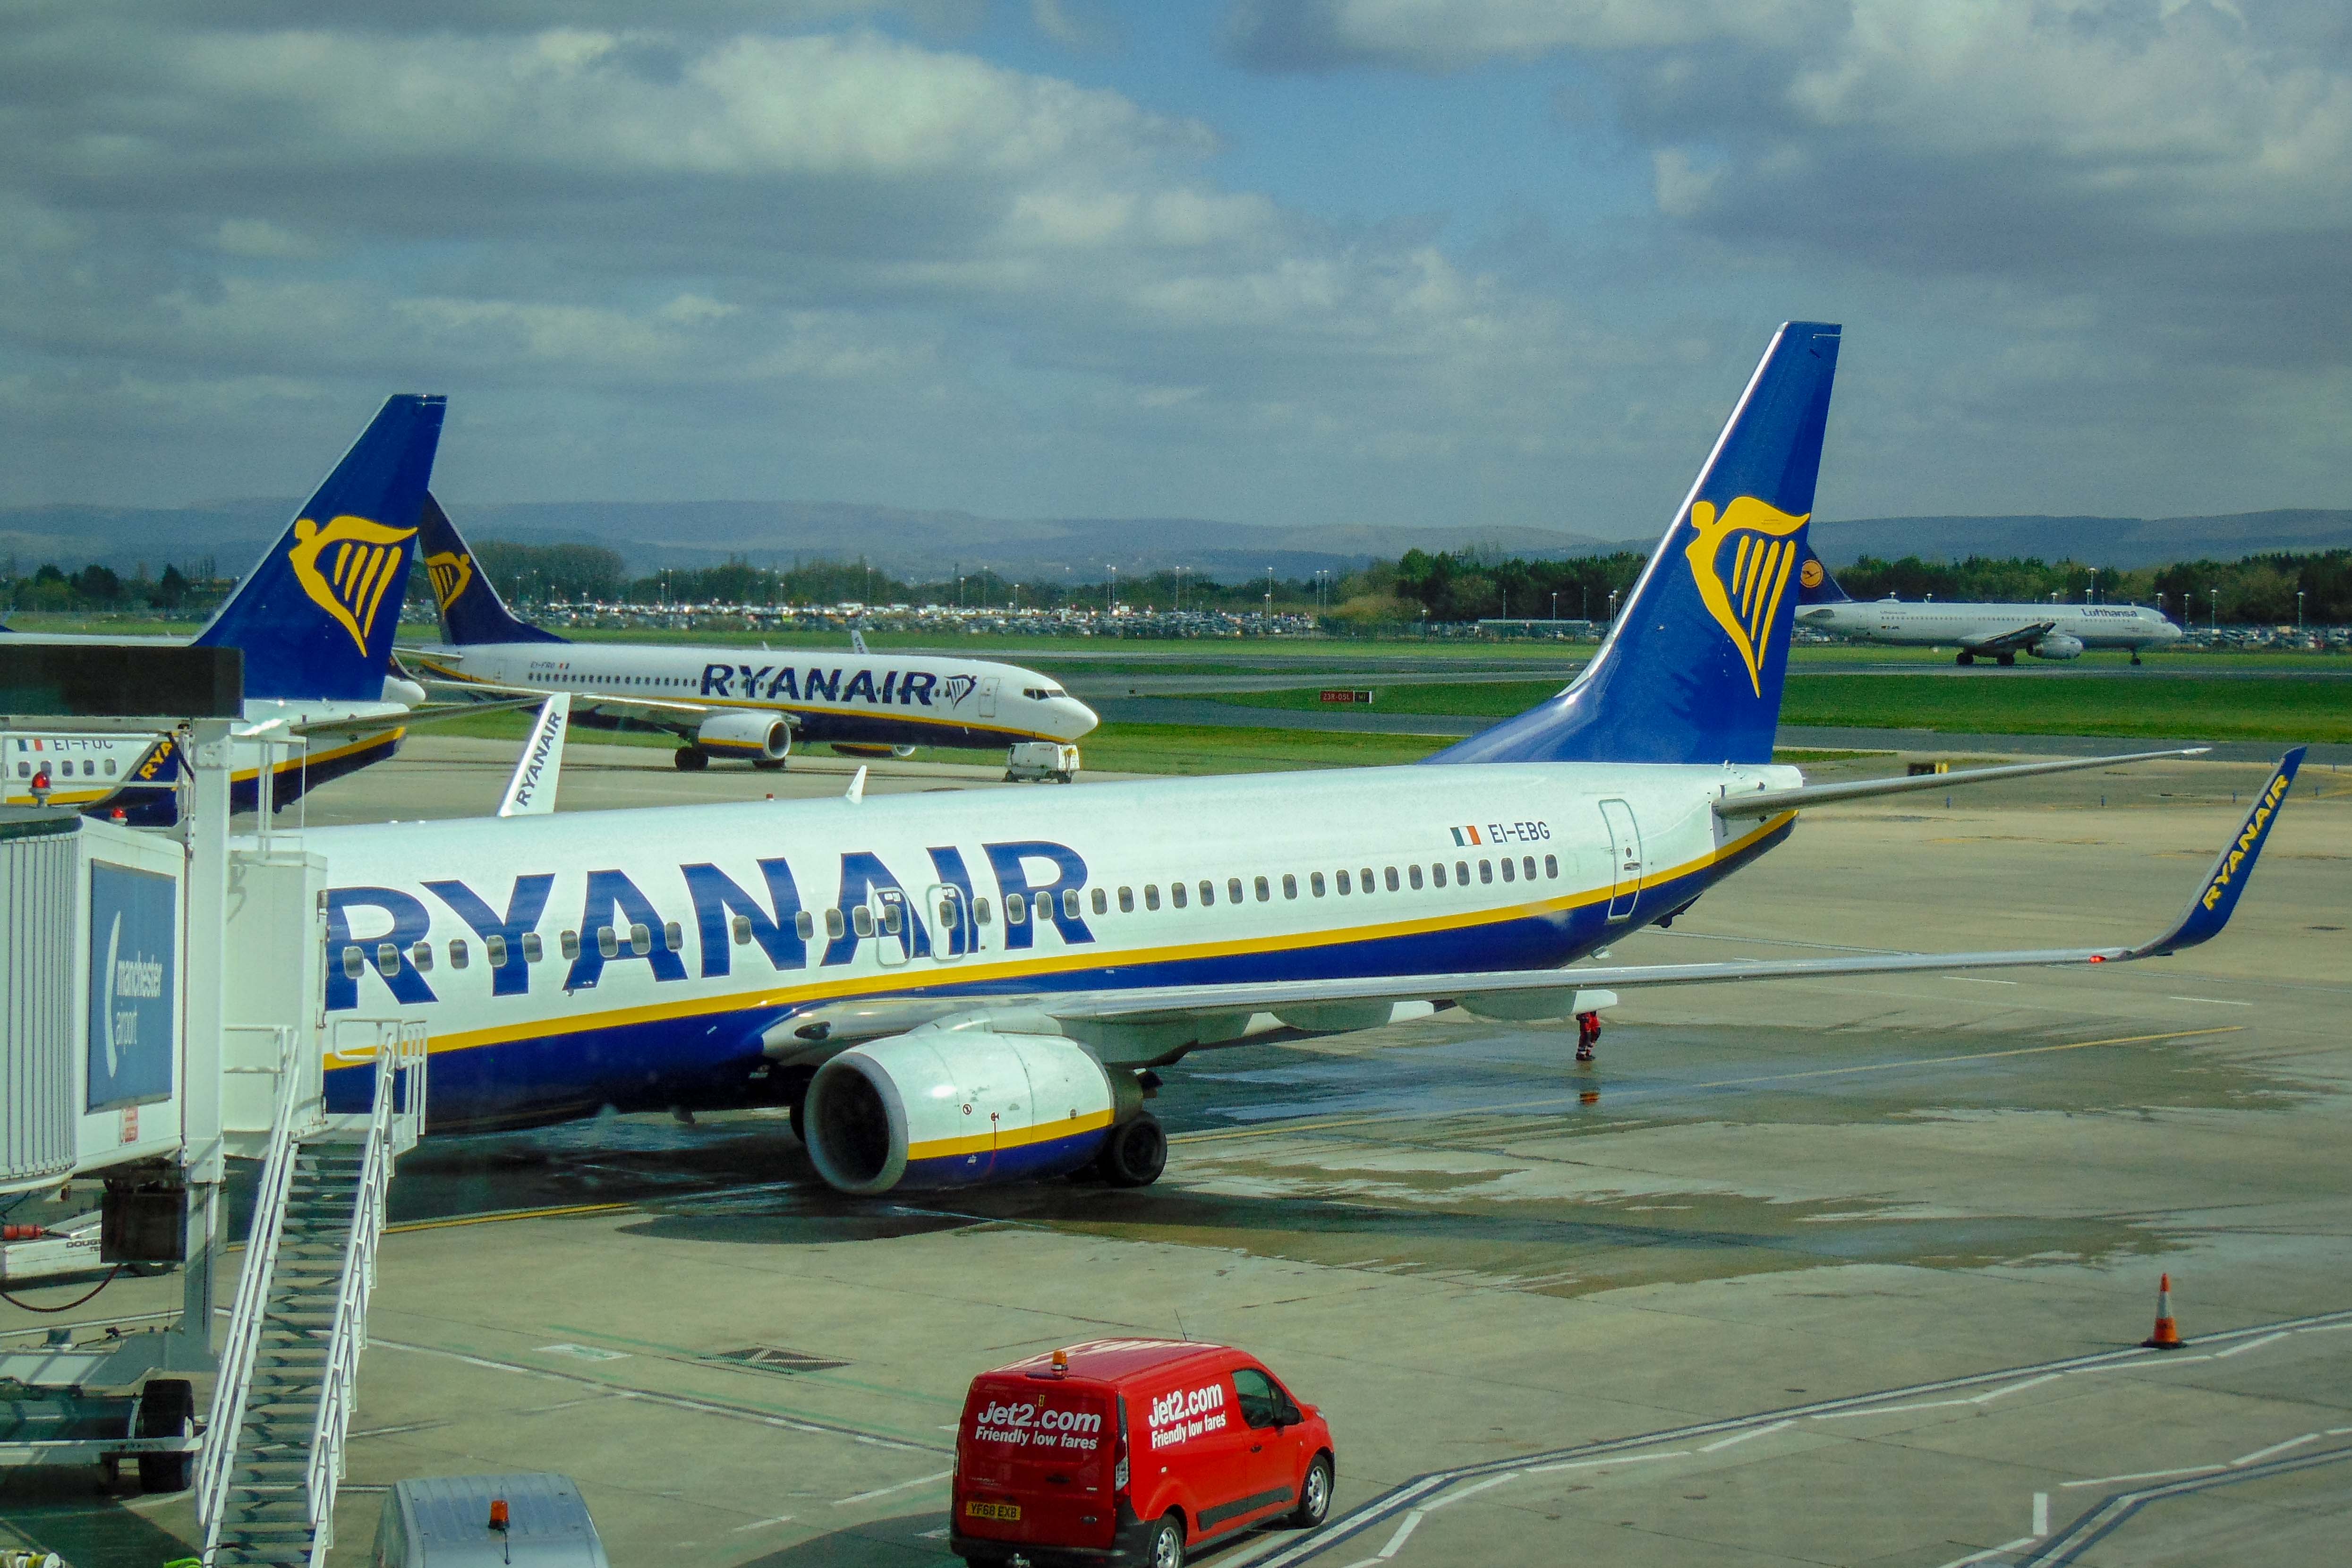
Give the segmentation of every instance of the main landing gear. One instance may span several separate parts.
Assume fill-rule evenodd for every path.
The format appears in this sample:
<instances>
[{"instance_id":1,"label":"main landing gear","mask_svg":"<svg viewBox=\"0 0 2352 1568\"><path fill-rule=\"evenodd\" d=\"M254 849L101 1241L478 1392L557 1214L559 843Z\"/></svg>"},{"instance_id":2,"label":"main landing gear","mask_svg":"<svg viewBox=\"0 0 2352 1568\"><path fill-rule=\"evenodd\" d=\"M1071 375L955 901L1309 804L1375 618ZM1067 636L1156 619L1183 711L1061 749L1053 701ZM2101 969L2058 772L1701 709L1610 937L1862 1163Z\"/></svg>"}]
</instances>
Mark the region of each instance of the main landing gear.
<instances>
[{"instance_id":1,"label":"main landing gear","mask_svg":"<svg viewBox=\"0 0 2352 1568\"><path fill-rule=\"evenodd\" d=\"M706 770L709 763L709 755L694 746L680 746L674 753L674 765L680 772L698 772Z\"/></svg>"},{"instance_id":2,"label":"main landing gear","mask_svg":"<svg viewBox=\"0 0 2352 1568\"><path fill-rule=\"evenodd\" d=\"M1970 652L1963 650L1956 654L1956 665L1963 668L1972 666L1975 661L1975 656Z\"/></svg>"},{"instance_id":3,"label":"main landing gear","mask_svg":"<svg viewBox=\"0 0 2352 1568\"><path fill-rule=\"evenodd\" d=\"M2129 663L2133 666L2139 666L2143 662L2137 650L2132 650L2129 658Z\"/></svg>"},{"instance_id":4,"label":"main landing gear","mask_svg":"<svg viewBox=\"0 0 2352 1568\"><path fill-rule=\"evenodd\" d=\"M1596 1059L1598 1041L1602 1031L1599 1013L1592 1011L1577 1014L1578 1036L1576 1060L1582 1063L1589 1063Z\"/></svg>"},{"instance_id":5,"label":"main landing gear","mask_svg":"<svg viewBox=\"0 0 2352 1568\"><path fill-rule=\"evenodd\" d=\"M1164 1170L1168 1153L1168 1142L1162 1125L1150 1112L1144 1112L1113 1128L1093 1162L1093 1173L1107 1184L1115 1187L1141 1187L1156 1182Z\"/></svg>"}]
</instances>

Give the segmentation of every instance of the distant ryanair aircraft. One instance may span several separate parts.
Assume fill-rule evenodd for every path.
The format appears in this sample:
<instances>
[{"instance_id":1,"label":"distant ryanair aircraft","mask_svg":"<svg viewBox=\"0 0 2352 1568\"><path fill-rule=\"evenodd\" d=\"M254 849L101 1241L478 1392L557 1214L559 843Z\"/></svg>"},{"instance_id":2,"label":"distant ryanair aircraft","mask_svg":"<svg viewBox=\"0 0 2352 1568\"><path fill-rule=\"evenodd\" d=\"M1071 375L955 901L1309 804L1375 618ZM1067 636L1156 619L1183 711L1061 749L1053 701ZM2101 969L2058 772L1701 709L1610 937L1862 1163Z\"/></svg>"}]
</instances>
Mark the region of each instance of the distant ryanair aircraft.
<instances>
[{"instance_id":1,"label":"distant ryanair aircraft","mask_svg":"<svg viewBox=\"0 0 2352 1568\"><path fill-rule=\"evenodd\" d=\"M426 564L442 616L444 645L403 650L411 666L441 684L506 697L568 693L573 725L611 730L628 721L677 735L676 766L700 770L713 758L747 760L756 767L782 768L793 743L832 742L847 747L1000 747L1029 741L1073 742L1096 728L1098 717L1050 678L1017 666L916 654L876 655L860 646L847 652L566 640L512 616L435 498L425 497L422 514Z\"/></svg>"},{"instance_id":2,"label":"distant ryanair aircraft","mask_svg":"<svg viewBox=\"0 0 2352 1568\"><path fill-rule=\"evenodd\" d=\"M1903 601L1891 595L1874 602L1850 599L1819 559L1808 551L1801 569L1799 621L1809 628L1883 645L1956 647L1956 663L1969 667L1980 658L2012 667L2020 651L2044 660L2070 660L2094 649L2128 649L2132 664L2140 664L2140 651L2177 643L2185 634L2158 609L2137 605Z\"/></svg>"}]
</instances>

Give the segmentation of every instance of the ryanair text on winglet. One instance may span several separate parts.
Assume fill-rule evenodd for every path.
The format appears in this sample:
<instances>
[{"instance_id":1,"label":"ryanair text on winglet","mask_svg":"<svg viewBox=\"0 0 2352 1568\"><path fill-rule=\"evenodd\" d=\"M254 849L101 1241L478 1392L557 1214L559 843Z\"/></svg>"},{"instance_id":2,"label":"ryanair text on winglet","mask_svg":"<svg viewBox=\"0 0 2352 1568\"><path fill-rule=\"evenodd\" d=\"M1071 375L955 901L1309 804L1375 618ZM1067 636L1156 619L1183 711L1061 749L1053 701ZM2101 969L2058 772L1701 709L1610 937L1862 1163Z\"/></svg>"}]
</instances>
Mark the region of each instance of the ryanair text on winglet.
<instances>
[{"instance_id":1,"label":"ryanair text on winglet","mask_svg":"<svg viewBox=\"0 0 2352 1568\"><path fill-rule=\"evenodd\" d=\"M2271 819L2290 785L2290 778L2284 773L2273 777L2263 797L2249 817L2237 840L2201 897L2201 906L2209 911L2213 910L2242 862L2252 854L2266 832Z\"/></svg>"}]
</instances>

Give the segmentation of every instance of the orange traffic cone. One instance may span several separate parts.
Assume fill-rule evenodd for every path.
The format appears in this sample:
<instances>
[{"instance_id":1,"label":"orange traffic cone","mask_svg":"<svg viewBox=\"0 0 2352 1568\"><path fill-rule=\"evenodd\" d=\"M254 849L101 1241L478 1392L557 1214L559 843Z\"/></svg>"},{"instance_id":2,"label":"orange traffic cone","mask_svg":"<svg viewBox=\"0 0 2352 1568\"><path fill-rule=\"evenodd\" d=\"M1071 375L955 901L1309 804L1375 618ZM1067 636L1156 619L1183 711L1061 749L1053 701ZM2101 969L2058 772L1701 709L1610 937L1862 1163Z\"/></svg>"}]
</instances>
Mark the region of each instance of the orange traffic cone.
<instances>
[{"instance_id":1,"label":"orange traffic cone","mask_svg":"<svg viewBox=\"0 0 2352 1568\"><path fill-rule=\"evenodd\" d=\"M2146 1348L2170 1350L2182 1348L2185 1343L2179 1331L2169 1304L2169 1272L2160 1276L2158 1312L2152 1334L2141 1343Z\"/></svg>"}]
</instances>

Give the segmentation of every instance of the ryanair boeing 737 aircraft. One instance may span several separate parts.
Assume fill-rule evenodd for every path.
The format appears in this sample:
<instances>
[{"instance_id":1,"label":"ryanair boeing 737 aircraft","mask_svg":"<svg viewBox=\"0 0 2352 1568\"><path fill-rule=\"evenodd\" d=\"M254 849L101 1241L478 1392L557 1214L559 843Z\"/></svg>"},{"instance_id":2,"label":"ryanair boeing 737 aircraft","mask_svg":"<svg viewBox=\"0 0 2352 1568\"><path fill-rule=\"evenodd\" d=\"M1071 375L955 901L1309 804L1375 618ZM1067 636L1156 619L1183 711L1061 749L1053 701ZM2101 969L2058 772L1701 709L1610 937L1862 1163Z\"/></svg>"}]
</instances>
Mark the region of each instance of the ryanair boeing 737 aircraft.
<instances>
[{"instance_id":1,"label":"ryanair boeing 737 aircraft","mask_svg":"<svg viewBox=\"0 0 2352 1568\"><path fill-rule=\"evenodd\" d=\"M407 725L470 710L461 705L428 709L423 688L389 675L394 642L445 409L442 396L392 396L251 573L192 643L242 649L245 688L244 721L233 743L232 803L237 811L256 808L267 772L272 808L287 805L310 788L394 754ZM5 738L5 799L30 800L39 780L51 805L122 809L134 823L173 821L179 767L175 741L151 737L49 736L26 731ZM127 642L151 639L9 634L21 642ZM303 741L304 745L270 753L265 742Z\"/></svg>"},{"instance_id":2,"label":"ryanair boeing 737 aircraft","mask_svg":"<svg viewBox=\"0 0 2352 1568\"><path fill-rule=\"evenodd\" d=\"M424 512L425 558L443 619L446 646L408 651L416 668L444 683L499 696L568 694L573 724L609 730L625 720L673 732L680 742L674 758L680 770L699 770L714 758L745 760L757 767L782 768L794 741L860 747L1000 747L1029 741L1073 742L1096 728L1097 716L1045 675L1002 663L917 655L869 655L860 638L851 653L570 641L518 619L509 612L436 500L426 497Z\"/></svg>"},{"instance_id":3,"label":"ryanair boeing 737 aircraft","mask_svg":"<svg viewBox=\"0 0 2352 1568\"><path fill-rule=\"evenodd\" d=\"M1770 757L1840 335L1836 326L1796 321L1780 328L1600 652L1564 692L1418 766L1093 785L1060 793L940 793L821 800L546 815L368 826L310 832L303 847L325 857L326 1017L425 1019L431 1036L429 1115L434 1129L510 1127L619 1110L787 1104L823 1177L853 1194L1039 1178L1090 1166L1112 1184L1146 1184L1162 1170L1167 1142L1142 1099L1149 1069L1272 1027L1344 1032L1454 1005L1494 1018L1560 1019L1611 1005L1613 987L2027 965L2095 965L2164 955L2216 935L2243 889L2302 753L2290 753L2175 927L2137 947L1568 968L1641 927L1663 922L1784 839L1811 804L2116 762L2042 763L1935 777L1811 786ZM373 1066L329 1062L331 1102L365 1104Z\"/></svg>"}]
</instances>

